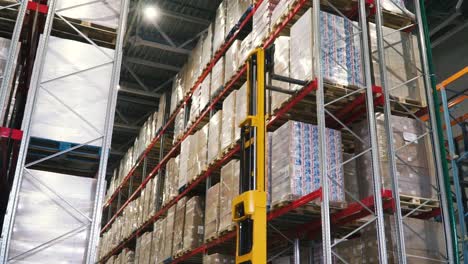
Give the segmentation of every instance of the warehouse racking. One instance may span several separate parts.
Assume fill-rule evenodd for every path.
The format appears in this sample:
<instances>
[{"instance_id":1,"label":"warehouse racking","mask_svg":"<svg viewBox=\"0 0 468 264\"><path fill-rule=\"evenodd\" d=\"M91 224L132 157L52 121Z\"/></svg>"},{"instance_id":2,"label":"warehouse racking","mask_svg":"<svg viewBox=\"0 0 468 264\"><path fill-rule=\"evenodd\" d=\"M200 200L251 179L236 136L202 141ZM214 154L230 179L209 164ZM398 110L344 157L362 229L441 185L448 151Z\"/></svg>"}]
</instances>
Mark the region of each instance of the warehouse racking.
<instances>
[{"instance_id":1,"label":"warehouse racking","mask_svg":"<svg viewBox=\"0 0 468 264\"><path fill-rule=\"evenodd\" d=\"M94 262L97 246L102 203L105 186L105 175L112 134L112 128L122 56L122 46L128 9L128 1L114 1L112 11L99 1L79 3L56 0L50 2L46 5L38 2L22 1L8 7L19 6L16 25L13 33L10 53L14 54L19 47L18 43L26 10L46 15L43 31L39 30L35 33L42 32L39 42L25 111L21 129L24 134L20 146L16 170L2 232L0 259L3 264L18 261L60 261L67 259L89 263ZM63 156L86 148L91 149L93 161L97 166L91 175L72 167ZM39 140L39 145L47 140L61 146L44 155L35 155L35 150L31 146L32 140ZM5 78L13 78L16 59L12 54L8 59ZM90 14L85 21L79 20L86 11L89 4L97 6L99 13ZM94 78L93 84L88 80L89 74L95 74L101 78ZM86 113L87 109L100 109L95 113ZM2 93L3 103L9 103L10 98L4 98ZM21 242L24 237L28 238L28 243ZM9 83L4 82L2 88L8 87ZM59 89L66 85L68 89ZM70 239L74 241L71 246Z\"/></svg>"},{"instance_id":2,"label":"warehouse racking","mask_svg":"<svg viewBox=\"0 0 468 264\"><path fill-rule=\"evenodd\" d=\"M310 6L314 7L314 43L320 43L320 8L358 22L352 26L358 30L363 55L362 64L364 73L363 88L338 85L324 81L321 71L317 71L314 79L292 94L291 98L272 114L268 122L268 128L272 130L291 119L318 123L320 142L325 142L325 126L331 124L349 132L348 136L357 137L349 126L368 117L371 145L355 156L370 153L372 158L373 194L363 199L356 198L343 208L335 208L329 201L328 186L336 183L324 176L330 168L321 165L322 188L298 199L272 208L268 214L269 237L282 237L293 244L295 257L299 257L299 234L305 234L309 239L322 230L323 258L326 263L332 263L332 256L340 258L334 250L339 243L374 223L379 245L374 249L381 263L386 263L391 250L386 248L385 220L383 211L394 216L398 249L395 257L402 263L410 262L408 258L418 258L405 252L405 232L404 221L410 217L427 219L439 216L444 220L446 251L443 262L457 263L458 254L453 254L454 240L450 200L446 192L448 188L443 169L440 165L444 162L439 151L439 133L432 95L428 61L426 55L425 29L422 14L423 2L414 1L414 19L390 12L384 11L380 2L357 1L345 12L338 5L344 1L328 1L321 5L319 0L311 1L292 1L287 12L263 42L262 47L266 49L272 45L277 37L288 29ZM102 228L101 234L106 232L132 200L138 197L150 180L155 177L164 177L162 172L169 159L179 154L182 141L199 129L218 108L220 103L231 90L241 87L246 69L243 65L235 76L225 84L221 92L212 99L208 106L166 153L162 148L153 168L144 166L156 161L148 162L150 154L158 144L165 147L164 136L173 126L176 114L186 105L190 104L191 96L238 35L243 30L262 2L258 1L239 22L228 39L216 53L195 84L167 120L164 126L104 206L104 215L108 216ZM392 135L393 128L391 115L396 114L420 120L419 114L427 107L430 119L425 124L425 130L410 141L409 145L419 140L430 140L432 158L435 164L434 173L437 179L437 190L433 198L421 199L400 195L396 166L399 152L408 145L395 147ZM414 31L420 48L421 64L421 73L391 87L387 78L388 70L385 60L386 37L403 30ZM193 181L179 190L179 194L157 210L144 224L102 257L102 263L126 247L132 247L134 240L146 231L174 205L181 199L191 193L202 192L211 185L211 176L216 174L219 168L233 158L239 150L239 146L235 145ZM383 112L391 180L391 188L383 190L380 185L381 171L377 169L381 159L377 147L377 134L373 117L376 112ZM174 263L192 261L199 262L202 254L221 246L233 249L232 240L236 232L230 231L184 254L168 260ZM368 44L369 29L367 23L369 19L376 22L377 56L381 82L379 87L372 79L370 57L372 51ZM393 95L397 89L413 82L422 82L424 103L406 99ZM320 146L320 160L324 161L327 155L325 146ZM321 207L308 210L311 201L321 201ZM269 251L271 257L291 248L283 245L278 252ZM391 33L383 33L383 25L395 28ZM135 189L133 179L142 178ZM303 113L304 106L311 108L311 113ZM317 54L322 54L319 44L315 46ZM353 160L352 158L343 162L340 167ZM332 236L341 238L333 241ZM363 223L356 220L366 219ZM321 64L316 64L318 70Z\"/></svg>"}]
</instances>

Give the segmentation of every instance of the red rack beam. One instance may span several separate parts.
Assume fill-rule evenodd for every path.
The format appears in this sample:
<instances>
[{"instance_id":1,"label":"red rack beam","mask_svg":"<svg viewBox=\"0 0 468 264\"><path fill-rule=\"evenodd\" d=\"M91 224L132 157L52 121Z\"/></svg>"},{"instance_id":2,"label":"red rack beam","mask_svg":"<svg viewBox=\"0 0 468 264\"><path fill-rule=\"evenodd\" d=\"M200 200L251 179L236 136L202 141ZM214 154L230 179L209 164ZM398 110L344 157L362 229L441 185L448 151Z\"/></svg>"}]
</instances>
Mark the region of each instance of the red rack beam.
<instances>
[{"instance_id":1,"label":"red rack beam","mask_svg":"<svg viewBox=\"0 0 468 264\"><path fill-rule=\"evenodd\" d=\"M0 127L0 138L8 138L12 139L16 141L20 141L21 140L23 135L23 131L20 130L3 127Z\"/></svg>"}]
</instances>

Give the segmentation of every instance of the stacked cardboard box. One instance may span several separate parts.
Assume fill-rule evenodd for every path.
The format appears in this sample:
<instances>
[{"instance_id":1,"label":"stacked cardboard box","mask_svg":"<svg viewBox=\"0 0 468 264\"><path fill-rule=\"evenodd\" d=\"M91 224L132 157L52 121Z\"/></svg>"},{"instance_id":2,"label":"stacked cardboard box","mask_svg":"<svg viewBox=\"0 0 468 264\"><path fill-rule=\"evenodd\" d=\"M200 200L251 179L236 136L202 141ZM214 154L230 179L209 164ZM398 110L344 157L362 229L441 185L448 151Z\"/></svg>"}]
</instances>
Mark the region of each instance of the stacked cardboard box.
<instances>
[{"instance_id":1,"label":"stacked cardboard box","mask_svg":"<svg viewBox=\"0 0 468 264\"><path fill-rule=\"evenodd\" d=\"M192 180L199 176L203 169L205 169L207 165L208 140L209 124L207 124L198 131L191 137L190 142L188 159L187 164L188 165L187 170L187 181Z\"/></svg>"},{"instance_id":2,"label":"stacked cardboard box","mask_svg":"<svg viewBox=\"0 0 468 264\"><path fill-rule=\"evenodd\" d=\"M235 257L233 256L220 254L218 253L214 253L216 254L206 255L203 258L203 264L231 264L235 263Z\"/></svg>"},{"instance_id":3,"label":"stacked cardboard box","mask_svg":"<svg viewBox=\"0 0 468 264\"><path fill-rule=\"evenodd\" d=\"M203 201L200 196L195 196L190 198L186 204L184 229L183 247L183 251L190 250L198 247L203 243L204 227L203 218L204 220L204 208Z\"/></svg>"},{"instance_id":4,"label":"stacked cardboard box","mask_svg":"<svg viewBox=\"0 0 468 264\"><path fill-rule=\"evenodd\" d=\"M286 36L281 36L276 39L275 43L274 62L274 73L281 76L290 77L290 57L289 59L290 48L289 46L290 38ZM283 102L287 100L290 96L288 94L279 92L271 92L271 106L270 110L274 110L280 107ZM286 90L290 90L290 84L287 82L272 80L272 85L279 88Z\"/></svg>"},{"instance_id":5,"label":"stacked cardboard box","mask_svg":"<svg viewBox=\"0 0 468 264\"><path fill-rule=\"evenodd\" d=\"M261 45L263 39L267 37L270 31L272 13L276 6L280 1L278 0L264 0L260 5L256 11L253 16L253 26L252 33L253 46L256 47Z\"/></svg>"},{"instance_id":6,"label":"stacked cardboard box","mask_svg":"<svg viewBox=\"0 0 468 264\"><path fill-rule=\"evenodd\" d=\"M254 47L253 44L253 39L252 34L248 34L242 41L240 45L239 55L238 60L239 58L239 64L243 64L247 59L250 53Z\"/></svg>"},{"instance_id":7,"label":"stacked cardboard box","mask_svg":"<svg viewBox=\"0 0 468 264\"><path fill-rule=\"evenodd\" d=\"M235 104L236 104L235 108L236 112L235 117L235 127L234 140L236 141L240 139L240 133L241 131L240 126L242 122L246 119L247 115L247 86L245 82L244 85L237 91L236 95Z\"/></svg>"},{"instance_id":8,"label":"stacked cardboard box","mask_svg":"<svg viewBox=\"0 0 468 264\"><path fill-rule=\"evenodd\" d=\"M150 263L152 248L151 249L152 237L152 233L150 232L146 232L141 236L137 238L137 242L136 246L135 257L137 263Z\"/></svg>"},{"instance_id":9,"label":"stacked cardboard box","mask_svg":"<svg viewBox=\"0 0 468 264\"><path fill-rule=\"evenodd\" d=\"M184 75L185 65L175 76L173 80L171 96L170 114L174 112L177 106L183 99L185 93L184 88Z\"/></svg>"},{"instance_id":10,"label":"stacked cardboard box","mask_svg":"<svg viewBox=\"0 0 468 264\"><path fill-rule=\"evenodd\" d=\"M212 80L211 84L210 95L212 98L216 96L222 89L225 83L225 79L224 76L225 72L224 57L221 57L215 65L212 70Z\"/></svg>"},{"instance_id":11,"label":"stacked cardboard box","mask_svg":"<svg viewBox=\"0 0 468 264\"><path fill-rule=\"evenodd\" d=\"M252 0L227 0L226 3L227 7L226 8L227 10L226 15L227 13L226 25L227 31L228 31L232 30L240 20L242 16L247 10L252 3Z\"/></svg>"},{"instance_id":12,"label":"stacked cardboard box","mask_svg":"<svg viewBox=\"0 0 468 264\"><path fill-rule=\"evenodd\" d=\"M158 108L158 112L153 113L153 118L152 120L153 124L151 130L152 128L152 133L151 131L152 136L149 140L149 142L145 145L148 146L151 141L156 135L159 130L163 127L166 121L165 117L167 113L166 112L166 93L165 93L163 94L162 94L159 100Z\"/></svg>"},{"instance_id":13,"label":"stacked cardboard box","mask_svg":"<svg viewBox=\"0 0 468 264\"><path fill-rule=\"evenodd\" d=\"M235 134L236 126L235 128L236 105L236 95L237 91L234 90L227 96L223 102L223 107L222 105L223 113L222 117L221 134L221 152L228 148L235 143Z\"/></svg>"},{"instance_id":14,"label":"stacked cardboard box","mask_svg":"<svg viewBox=\"0 0 468 264\"><path fill-rule=\"evenodd\" d=\"M280 0L274 9L271 16L271 26L272 28L275 24L280 22L282 16L288 12L291 2L294 2L290 0Z\"/></svg>"},{"instance_id":15,"label":"stacked cardboard box","mask_svg":"<svg viewBox=\"0 0 468 264\"><path fill-rule=\"evenodd\" d=\"M224 42L226 35L226 5L225 1L222 1L219 6L216 12L216 15L214 25L213 46L213 53L216 53L221 46Z\"/></svg>"},{"instance_id":16,"label":"stacked cardboard box","mask_svg":"<svg viewBox=\"0 0 468 264\"><path fill-rule=\"evenodd\" d=\"M219 224L219 201L220 185L219 183L209 188L206 195L205 210L205 232L204 236L205 242L212 237L215 237L217 233Z\"/></svg>"},{"instance_id":17,"label":"stacked cardboard box","mask_svg":"<svg viewBox=\"0 0 468 264\"><path fill-rule=\"evenodd\" d=\"M176 210L174 224L174 228L173 249L173 255L174 255L183 249L184 232L185 216L185 212L187 199L188 198L184 197L177 202L176 206Z\"/></svg>"},{"instance_id":18,"label":"stacked cardboard box","mask_svg":"<svg viewBox=\"0 0 468 264\"><path fill-rule=\"evenodd\" d=\"M173 143L177 142L182 136L184 132L185 128L185 107L186 106L182 107L176 115L174 123L174 132Z\"/></svg>"},{"instance_id":19,"label":"stacked cardboard box","mask_svg":"<svg viewBox=\"0 0 468 264\"><path fill-rule=\"evenodd\" d=\"M208 151L208 162L206 163L210 164L215 161L215 159L219 157L220 156L221 140L221 131L223 110L219 110L217 113L212 116L209 122Z\"/></svg>"},{"instance_id":20,"label":"stacked cardboard box","mask_svg":"<svg viewBox=\"0 0 468 264\"><path fill-rule=\"evenodd\" d=\"M418 138L425 132L425 127L417 120L404 117L392 116L393 140L395 149L399 149L396 153L399 158L395 158L395 160L399 184L398 188L401 194L420 197L432 198L434 194L432 186L435 181L429 167L429 153L427 151L425 138ZM387 189L392 189L392 184L391 176L389 172L389 162L385 128L385 119L383 114L376 114L377 139L378 143L381 169L382 184L382 188ZM357 170L361 172L358 178L361 198L367 197L373 194L372 175L372 162L370 152L357 158ZM356 150L358 154L370 147L370 141L367 122L363 121L362 123L356 125L355 132L359 136L365 141L365 145L360 141L356 143Z\"/></svg>"},{"instance_id":21,"label":"stacked cardboard box","mask_svg":"<svg viewBox=\"0 0 468 264\"><path fill-rule=\"evenodd\" d=\"M225 230L229 229L232 223L232 200L239 195L239 184L240 164L238 160L233 160L222 167L221 172L219 199L220 206L219 217L219 226L218 230L221 232Z\"/></svg>"},{"instance_id":22,"label":"stacked cardboard box","mask_svg":"<svg viewBox=\"0 0 468 264\"><path fill-rule=\"evenodd\" d=\"M232 78L237 71L242 62L240 60L239 54L241 45L241 41L235 39L231 46L227 51L224 58L225 58L225 73L224 75L226 83Z\"/></svg>"},{"instance_id":23,"label":"stacked cardboard box","mask_svg":"<svg viewBox=\"0 0 468 264\"><path fill-rule=\"evenodd\" d=\"M445 243L443 233L443 227L441 223L413 218L405 218L403 226L404 230L404 235L406 254L408 263L416 263L423 264L444 262L443 256L445 255ZM375 226L370 225L363 229L359 238L349 240L337 246L337 251L344 259L350 263L374 263L378 261L378 246L376 236L376 231ZM386 245L388 256L388 263L398 263L397 248L397 242L395 220L394 216L384 216L385 225Z\"/></svg>"},{"instance_id":24,"label":"stacked cardboard box","mask_svg":"<svg viewBox=\"0 0 468 264\"><path fill-rule=\"evenodd\" d=\"M154 223L153 230L153 242L154 240L152 251L153 249L154 260L155 261L151 263L155 263L158 264L163 262L164 260L165 244L165 227L166 219L164 218L160 218Z\"/></svg>"},{"instance_id":25,"label":"stacked cardboard box","mask_svg":"<svg viewBox=\"0 0 468 264\"><path fill-rule=\"evenodd\" d=\"M383 27L383 33L385 36L384 51L386 68L387 84L391 95L404 99L408 99L417 101L423 103L425 102L424 95L424 78L416 78L422 71L422 65L420 59L420 54L418 44L417 37L410 33L404 32L400 32L392 33L395 29ZM378 54L375 24L370 23L369 30L371 45L375 84L382 87L381 81L379 63L380 59ZM416 79L403 85L403 83L415 78ZM398 87L394 89L391 88Z\"/></svg>"},{"instance_id":26,"label":"stacked cardboard box","mask_svg":"<svg viewBox=\"0 0 468 264\"><path fill-rule=\"evenodd\" d=\"M161 257L164 261L165 260L171 257L173 253L173 249L174 227L175 216L176 206L172 206L168 211L165 221L164 240L165 244L163 254L162 252Z\"/></svg>"},{"instance_id":27,"label":"stacked cardboard box","mask_svg":"<svg viewBox=\"0 0 468 264\"><path fill-rule=\"evenodd\" d=\"M203 40L204 39L200 38L196 45L192 50L192 51L189 56L187 63L187 75L185 79L185 86L186 94L189 90L190 91L201 74L201 67L200 67L202 59L201 60L203 45Z\"/></svg>"},{"instance_id":28,"label":"stacked cardboard box","mask_svg":"<svg viewBox=\"0 0 468 264\"><path fill-rule=\"evenodd\" d=\"M189 118L190 124L191 124L197 120L195 119L197 119L208 104L210 97L210 93L211 73L207 75L203 81L199 86L193 93L192 98L192 102L190 110L190 120Z\"/></svg>"},{"instance_id":29,"label":"stacked cardboard box","mask_svg":"<svg viewBox=\"0 0 468 264\"><path fill-rule=\"evenodd\" d=\"M271 169L272 201L273 205L278 202L293 200L301 196L308 194L321 188L322 181L319 166L319 146L318 127L314 125L292 121L289 121L272 133ZM341 132L331 129L326 129L326 140L325 145L327 152L326 162L328 175L326 176L343 186L343 172L341 167L342 159ZM341 187L329 179L329 195L330 201L337 202L344 202L344 193Z\"/></svg>"},{"instance_id":30,"label":"stacked cardboard box","mask_svg":"<svg viewBox=\"0 0 468 264\"><path fill-rule=\"evenodd\" d=\"M204 33L203 40L202 55L200 67L203 68L209 63L212 57L213 53L213 32L214 28L213 24L210 24L207 29L207 31L205 35Z\"/></svg>"},{"instance_id":31,"label":"stacked cardboard box","mask_svg":"<svg viewBox=\"0 0 468 264\"><path fill-rule=\"evenodd\" d=\"M361 56L359 34L352 37L356 32L351 22L341 17L325 12L320 12L321 45L321 64L323 78L332 83L347 85L362 85L361 62ZM313 31L313 19L312 10L310 9L291 27L290 60L296 62L291 64L291 77L300 80L312 80L314 77L316 55L314 50ZM301 87L297 85L293 85L291 89L296 90Z\"/></svg>"},{"instance_id":32,"label":"stacked cardboard box","mask_svg":"<svg viewBox=\"0 0 468 264\"><path fill-rule=\"evenodd\" d=\"M186 139L182 141L181 145L181 149L179 163L179 170L178 183L177 188L178 190L186 185L188 181L189 162L190 156L191 144L196 144L195 140L192 139L196 136L192 135L189 135Z\"/></svg>"},{"instance_id":33,"label":"stacked cardboard box","mask_svg":"<svg viewBox=\"0 0 468 264\"><path fill-rule=\"evenodd\" d=\"M177 156L174 158L169 159L166 165L166 169L165 182L163 196L163 205L167 204L170 201L175 198L178 194L178 188L179 166L179 156Z\"/></svg>"}]
</instances>

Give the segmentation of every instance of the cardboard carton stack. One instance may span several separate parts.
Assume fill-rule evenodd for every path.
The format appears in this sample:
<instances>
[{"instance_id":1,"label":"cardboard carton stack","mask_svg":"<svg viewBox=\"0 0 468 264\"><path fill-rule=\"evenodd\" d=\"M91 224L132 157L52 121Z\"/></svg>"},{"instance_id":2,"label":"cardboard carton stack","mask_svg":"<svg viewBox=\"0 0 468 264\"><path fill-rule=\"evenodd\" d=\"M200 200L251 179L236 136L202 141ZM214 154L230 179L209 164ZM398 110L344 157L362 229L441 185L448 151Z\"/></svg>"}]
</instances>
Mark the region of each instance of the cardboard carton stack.
<instances>
[{"instance_id":1,"label":"cardboard carton stack","mask_svg":"<svg viewBox=\"0 0 468 264\"><path fill-rule=\"evenodd\" d=\"M189 161L190 157L191 144L196 144L195 140L192 138L196 137L193 135L189 135L186 139L182 141L181 146L181 151L179 157L180 157L179 164L179 174L177 188L178 190L186 185L188 182Z\"/></svg>"},{"instance_id":2,"label":"cardboard carton stack","mask_svg":"<svg viewBox=\"0 0 468 264\"><path fill-rule=\"evenodd\" d=\"M400 194L419 197L430 198L435 194L432 187L435 181L429 165L430 155L427 151L425 137L417 139L424 133L425 129L423 125L417 120L404 117L392 116L393 138L395 149L399 149L396 153L399 158L395 158L396 165L399 182L398 187ZM389 172L389 165L384 118L384 114L376 114L377 138L379 149L382 183L382 188L387 189L392 189L392 184L391 176ZM358 180L360 188L360 195L362 199L373 194L372 177L372 162L370 153L361 156L357 160L357 169L360 173ZM355 132L367 143L363 145L361 141L355 145L358 153L370 147L370 143L367 121L361 123L356 125Z\"/></svg>"},{"instance_id":3,"label":"cardboard carton stack","mask_svg":"<svg viewBox=\"0 0 468 264\"><path fill-rule=\"evenodd\" d=\"M224 42L226 35L226 5L225 1L222 1L219 6L216 12L216 15L214 23L213 47L213 54L215 54L219 49Z\"/></svg>"},{"instance_id":4,"label":"cardboard carton stack","mask_svg":"<svg viewBox=\"0 0 468 264\"><path fill-rule=\"evenodd\" d=\"M238 91L234 90L227 96L223 102L223 107L222 105L223 113L222 117L221 134L221 151L224 151L235 143L235 129L236 131L235 123L236 117L235 119L236 113L236 95Z\"/></svg>"},{"instance_id":5,"label":"cardboard carton stack","mask_svg":"<svg viewBox=\"0 0 468 264\"><path fill-rule=\"evenodd\" d=\"M165 186L164 184L163 199L162 204L164 205L166 204L173 199L178 195L178 187L179 165L179 156L177 156L174 158L169 159L166 165Z\"/></svg>"},{"instance_id":6,"label":"cardboard carton stack","mask_svg":"<svg viewBox=\"0 0 468 264\"><path fill-rule=\"evenodd\" d=\"M190 147L187 165L188 163L187 174L187 182L195 179L200 175L202 171L207 165L208 140L209 122L201 129L194 134L191 139Z\"/></svg>"},{"instance_id":7,"label":"cardboard carton stack","mask_svg":"<svg viewBox=\"0 0 468 264\"><path fill-rule=\"evenodd\" d=\"M289 59L290 48L289 46L290 38L286 36L281 36L276 39L275 43L274 62L274 73L281 76L290 77L290 57ZM272 99L271 104L271 109L272 111L280 107L283 102L287 100L290 96L286 93L276 92L272 91L271 94ZM272 80L272 85L279 88L286 90L290 90L290 84L287 82Z\"/></svg>"},{"instance_id":8,"label":"cardboard carton stack","mask_svg":"<svg viewBox=\"0 0 468 264\"><path fill-rule=\"evenodd\" d=\"M165 221L164 241L165 243L164 250L161 256L163 260L167 259L171 257L173 253L173 247L174 229L174 225L176 210L176 206L172 206L168 211Z\"/></svg>"},{"instance_id":9,"label":"cardboard carton stack","mask_svg":"<svg viewBox=\"0 0 468 264\"><path fill-rule=\"evenodd\" d=\"M182 136L185 129L185 107L182 107L176 115L174 123L174 132L173 143L177 142Z\"/></svg>"},{"instance_id":10,"label":"cardboard carton stack","mask_svg":"<svg viewBox=\"0 0 468 264\"><path fill-rule=\"evenodd\" d=\"M205 232L204 237L205 241L213 237L216 237L218 229L219 223L219 199L220 185L219 183L209 188L206 195L205 210Z\"/></svg>"},{"instance_id":11,"label":"cardboard carton stack","mask_svg":"<svg viewBox=\"0 0 468 264\"><path fill-rule=\"evenodd\" d=\"M215 97L222 89L225 83L225 76L224 78L225 71L225 67L224 63L225 61L223 56L215 65L212 70L212 79L210 93L211 98Z\"/></svg>"},{"instance_id":12,"label":"cardboard carton stack","mask_svg":"<svg viewBox=\"0 0 468 264\"><path fill-rule=\"evenodd\" d=\"M210 164L216 160L220 155L221 141L221 131L223 110L219 110L217 113L212 116L209 122L208 153L208 162L206 163Z\"/></svg>"},{"instance_id":13,"label":"cardboard carton stack","mask_svg":"<svg viewBox=\"0 0 468 264\"><path fill-rule=\"evenodd\" d=\"M200 67L203 68L208 64L213 56L213 32L214 28L213 24L210 24L207 29L207 33L203 35L203 40L202 55Z\"/></svg>"},{"instance_id":14,"label":"cardboard carton stack","mask_svg":"<svg viewBox=\"0 0 468 264\"><path fill-rule=\"evenodd\" d=\"M232 160L221 168L220 193L219 201L220 203L219 219L220 217L218 232L222 232L231 228L232 220L232 200L239 195L239 185L240 163L238 160Z\"/></svg>"},{"instance_id":15,"label":"cardboard carton stack","mask_svg":"<svg viewBox=\"0 0 468 264\"><path fill-rule=\"evenodd\" d=\"M227 83L234 75L237 71L243 61L240 61L240 57L239 54L241 46L241 41L239 40L234 40L234 41L231 46L227 51L225 57L225 71L224 75L225 79L225 83Z\"/></svg>"},{"instance_id":16,"label":"cardboard carton stack","mask_svg":"<svg viewBox=\"0 0 468 264\"><path fill-rule=\"evenodd\" d=\"M190 119L189 117L190 124L188 125L193 124L200 115L207 105L208 105L210 94L211 73L207 75L203 81L199 86L193 93L192 98L192 103L190 109Z\"/></svg>"},{"instance_id":17,"label":"cardboard carton stack","mask_svg":"<svg viewBox=\"0 0 468 264\"><path fill-rule=\"evenodd\" d=\"M188 200L186 204L184 229L183 247L183 251L191 250L198 247L203 243L204 227L203 218L204 220L204 207L202 198L198 196L194 196Z\"/></svg>"},{"instance_id":18,"label":"cardboard carton stack","mask_svg":"<svg viewBox=\"0 0 468 264\"><path fill-rule=\"evenodd\" d=\"M229 31L233 29L239 21L242 16L247 10L252 3L252 0L227 0L226 7L227 13L226 11L227 16L226 21L227 21L226 26L227 31ZM225 33L228 34L229 32Z\"/></svg>"},{"instance_id":19,"label":"cardboard carton stack","mask_svg":"<svg viewBox=\"0 0 468 264\"><path fill-rule=\"evenodd\" d=\"M318 127L314 125L292 121L289 121L272 133L271 169L272 199L272 204L284 201L289 201L310 193L319 189L322 182L319 165L319 146ZM326 140L328 177L333 179L341 185L344 185L343 172L341 167L342 159L341 136L341 132L331 129L326 129ZM344 192L340 186L329 180L329 195L330 201L340 203L344 201Z\"/></svg>"},{"instance_id":20,"label":"cardboard carton stack","mask_svg":"<svg viewBox=\"0 0 468 264\"><path fill-rule=\"evenodd\" d=\"M154 262L151 262L158 264L163 262L164 260L164 254L163 254L165 250L165 225L166 221L165 218L162 218L157 220L154 224L153 229L153 247L152 247L154 258Z\"/></svg>"},{"instance_id":21,"label":"cardboard carton stack","mask_svg":"<svg viewBox=\"0 0 468 264\"><path fill-rule=\"evenodd\" d=\"M262 2L253 16L253 21L252 38L254 47L261 46L263 39L267 37L270 31L272 13L276 6L280 1L278 0L266 0Z\"/></svg>"},{"instance_id":22,"label":"cardboard carton stack","mask_svg":"<svg viewBox=\"0 0 468 264\"><path fill-rule=\"evenodd\" d=\"M178 201L176 205L176 209L174 225L173 251L173 255L174 255L183 249L184 230L185 218L185 212L187 199L188 198L184 197Z\"/></svg>"},{"instance_id":23,"label":"cardboard carton stack","mask_svg":"<svg viewBox=\"0 0 468 264\"><path fill-rule=\"evenodd\" d=\"M235 101L236 105L235 108L236 112L235 117L235 132L234 137L235 141L239 140L240 139L241 131L240 124L246 119L247 115L247 87L246 83L237 91L236 95L236 99Z\"/></svg>"}]
</instances>

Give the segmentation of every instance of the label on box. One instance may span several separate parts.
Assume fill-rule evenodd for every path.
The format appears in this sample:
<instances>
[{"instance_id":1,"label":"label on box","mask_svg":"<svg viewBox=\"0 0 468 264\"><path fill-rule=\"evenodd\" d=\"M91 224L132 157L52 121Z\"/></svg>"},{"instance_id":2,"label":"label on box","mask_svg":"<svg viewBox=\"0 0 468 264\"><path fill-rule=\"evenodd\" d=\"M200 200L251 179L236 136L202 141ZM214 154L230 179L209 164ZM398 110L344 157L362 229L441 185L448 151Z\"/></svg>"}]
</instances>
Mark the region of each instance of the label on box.
<instances>
[{"instance_id":1,"label":"label on box","mask_svg":"<svg viewBox=\"0 0 468 264\"><path fill-rule=\"evenodd\" d=\"M204 226L198 226L198 234L203 235L204 233Z\"/></svg>"},{"instance_id":2,"label":"label on box","mask_svg":"<svg viewBox=\"0 0 468 264\"><path fill-rule=\"evenodd\" d=\"M403 137L406 142L412 142L417 144L418 143L417 140L417 135L413 133L407 132L403 132Z\"/></svg>"}]
</instances>

